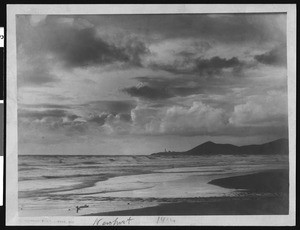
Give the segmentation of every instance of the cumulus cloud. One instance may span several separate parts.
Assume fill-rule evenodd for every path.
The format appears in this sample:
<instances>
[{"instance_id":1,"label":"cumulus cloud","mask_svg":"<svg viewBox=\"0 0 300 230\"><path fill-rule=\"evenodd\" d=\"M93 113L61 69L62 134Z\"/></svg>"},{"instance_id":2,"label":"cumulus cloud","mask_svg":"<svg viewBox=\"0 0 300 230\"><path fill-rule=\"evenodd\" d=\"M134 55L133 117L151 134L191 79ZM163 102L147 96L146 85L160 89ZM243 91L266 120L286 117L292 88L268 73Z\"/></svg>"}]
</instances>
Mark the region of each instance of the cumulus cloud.
<instances>
[{"instance_id":1,"label":"cumulus cloud","mask_svg":"<svg viewBox=\"0 0 300 230\"><path fill-rule=\"evenodd\" d=\"M239 135L243 136L260 135L272 135L276 136L285 135L287 130L287 99L285 93L278 91L268 91L266 95L248 96L246 103L234 105L232 113L228 104L224 107L220 106L214 107L202 101L194 101L189 107L186 102L179 105L170 105L166 104L157 106L141 105L132 110L131 114L133 122L131 133L137 133L151 135L175 135L184 136L207 135L217 136L224 135L234 136Z\"/></svg>"},{"instance_id":2,"label":"cumulus cloud","mask_svg":"<svg viewBox=\"0 0 300 230\"><path fill-rule=\"evenodd\" d=\"M167 110L164 117L162 118L161 129L162 133L187 134L191 133L203 134L209 134L221 129L226 125L227 121L224 111L221 109L211 107L200 102L194 102L191 107L175 106L168 109Z\"/></svg>"},{"instance_id":3,"label":"cumulus cloud","mask_svg":"<svg viewBox=\"0 0 300 230\"><path fill-rule=\"evenodd\" d=\"M47 128L53 132L60 132L70 137L83 135L87 136L92 135L150 135L154 136L159 135L168 135L187 136L210 135L215 136L226 135L239 136L264 135L280 135L286 132L287 125L286 102L286 98L280 91L269 91L266 96L249 96L248 100L243 104L235 105L232 113L228 112L228 108L214 107L200 100L191 103L171 104L164 104L164 106L155 106L151 107L150 104L139 101L138 106L127 108L128 112L112 113L104 112L98 113L92 110L90 116L80 116L72 113L73 108L66 109L42 109L42 107L19 110L19 120L21 127L26 127L29 125L39 128ZM55 108L55 106L48 106Z\"/></svg>"},{"instance_id":4,"label":"cumulus cloud","mask_svg":"<svg viewBox=\"0 0 300 230\"><path fill-rule=\"evenodd\" d=\"M104 131L106 134L115 135L119 135L130 134L132 129L131 119L131 115L129 114L120 114L114 115L110 114L106 119L106 121L104 125L103 124Z\"/></svg>"},{"instance_id":5,"label":"cumulus cloud","mask_svg":"<svg viewBox=\"0 0 300 230\"><path fill-rule=\"evenodd\" d=\"M249 97L249 100L243 104L236 105L234 108L234 111L230 119L230 123L236 125L263 125L261 124L270 125L275 125L273 126L282 125L287 125L287 96L281 92L275 91L269 91L267 95L253 96Z\"/></svg>"},{"instance_id":6,"label":"cumulus cloud","mask_svg":"<svg viewBox=\"0 0 300 230\"><path fill-rule=\"evenodd\" d=\"M145 132L145 130L147 134L150 131L147 131L149 127L153 132L153 130L149 124L153 124L159 122L161 117L159 116L161 115L159 109L153 108L151 108L145 105L139 105L131 111L131 115L133 123L133 124L137 130L141 131L141 133ZM155 132L157 133L159 129L156 129Z\"/></svg>"},{"instance_id":7,"label":"cumulus cloud","mask_svg":"<svg viewBox=\"0 0 300 230\"><path fill-rule=\"evenodd\" d=\"M132 121L131 116L131 114L126 113L112 114L104 112L100 114L94 114L84 119L86 119L86 122L93 123L97 124L99 126L108 125L113 126L117 124L117 125L124 122L125 123L129 123Z\"/></svg>"},{"instance_id":8,"label":"cumulus cloud","mask_svg":"<svg viewBox=\"0 0 300 230\"><path fill-rule=\"evenodd\" d=\"M193 104L189 106L182 106L176 105L158 109L159 108L151 108L141 105L132 110L131 114L133 122L132 133L143 133L149 135L178 135L182 136L195 135L203 135L217 132L225 127L229 118L226 118L225 111L221 109L211 107L199 101L191 103Z\"/></svg>"},{"instance_id":9,"label":"cumulus cloud","mask_svg":"<svg viewBox=\"0 0 300 230\"><path fill-rule=\"evenodd\" d=\"M107 113L102 113L99 115L94 115L90 116L87 120L90 122L93 122L101 126L105 124L106 118L110 115Z\"/></svg>"},{"instance_id":10,"label":"cumulus cloud","mask_svg":"<svg viewBox=\"0 0 300 230\"><path fill-rule=\"evenodd\" d=\"M54 109L52 110L44 110L40 111L32 110L22 110L18 112L18 119L20 128L24 127L29 129L33 129L46 131L55 131L64 133L66 135L71 136L69 135L83 134L83 132L87 130L87 128L84 121L79 121L79 116L70 112L63 110Z\"/></svg>"},{"instance_id":11,"label":"cumulus cloud","mask_svg":"<svg viewBox=\"0 0 300 230\"><path fill-rule=\"evenodd\" d=\"M105 112L97 113L97 110L91 110L88 116L77 115L74 111L82 105L60 105L46 104L26 105L18 111L19 123L21 130L28 128L29 129L35 129L44 132L61 133L69 137L78 136L100 134L104 135L115 134L123 134L130 131L130 124L132 121L130 113L125 113L120 111L131 111L128 102L116 102L111 104L107 101L103 101L103 104L109 108L111 113ZM113 108L117 105L123 105L123 108Z\"/></svg>"},{"instance_id":12,"label":"cumulus cloud","mask_svg":"<svg viewBox=\"0 0 300 230\"><path fill-rule=\"evenodd\" d=\"M105 100L101 101L92 101L82 104L51 104L47 103L37 104L19 104L20 107L18 111L19 118L27 118L31 120L35 120L36 119L40 120L45 117L49 117L62 118L67 117L73 120L77 121L94 122L99 124L103 124L106 118L111 115L115 116L124 121L130 121L131 119L130 114L132 109L136 107L136 102L131 100L126 100L114 101ZM86 111L85 113L81 113L84 107Z\"/></svg>"}]
</instances>

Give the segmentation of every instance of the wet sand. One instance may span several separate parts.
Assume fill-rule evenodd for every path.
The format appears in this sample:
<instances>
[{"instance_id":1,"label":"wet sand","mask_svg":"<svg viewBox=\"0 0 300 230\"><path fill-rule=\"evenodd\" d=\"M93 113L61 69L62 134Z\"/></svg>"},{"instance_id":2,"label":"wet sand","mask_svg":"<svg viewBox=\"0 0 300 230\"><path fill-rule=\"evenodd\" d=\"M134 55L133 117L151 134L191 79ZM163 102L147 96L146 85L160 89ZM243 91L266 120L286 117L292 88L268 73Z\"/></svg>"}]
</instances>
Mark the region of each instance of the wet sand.
<instances>
[{"instance_id":1,"label":"wet sand","mask_svg":"<svg viewBox=\"0 0 300 230\"><path fill-rule=\"evenodd\" d=\"M217 185L225 188L236 189L246 189L253 192L263 192L284 193L288 193L289 185L289 174L288 170L268 170L268 171L246 175L230 177L226 178L216 179L209 182L209 184Z\"/></svg>"},{"instance_id":2,"label":"wet sand","mask_svg":"<svg viewBox=\"0 0 300 230\"><path fill-rule=\"evenodd\" d=\"M106 212L89 214L89 216L99 216L122 215L126 216L155 215L269 215L288 214L288 170L271 170L263 172L246 175L236 176L212 180L208 183L216 185L226 188L243 189L241 196L233 197L216 197L196 198L191 201L184 201L159 204L158 206L127 210L110 212Z\"/></svg>"}]
</instances>

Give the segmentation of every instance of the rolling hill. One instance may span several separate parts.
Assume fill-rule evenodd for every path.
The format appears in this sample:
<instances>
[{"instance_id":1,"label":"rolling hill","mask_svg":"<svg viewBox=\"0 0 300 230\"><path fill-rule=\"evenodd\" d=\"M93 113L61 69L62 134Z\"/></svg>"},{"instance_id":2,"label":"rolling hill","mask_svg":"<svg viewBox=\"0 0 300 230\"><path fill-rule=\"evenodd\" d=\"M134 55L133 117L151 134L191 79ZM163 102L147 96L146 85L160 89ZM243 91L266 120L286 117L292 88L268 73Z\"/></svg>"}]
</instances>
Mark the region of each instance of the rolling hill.
<instances>
[{"instance_id":1,"label":"rolling hill","mask_svg":"<svg viewBox=\"0 0 300 230\"><path fill-rule=\"evenodd\" d=\"M160 152L151 154L151 155L160 156L186 155L216 155L220 154L225 155L269 155L273 154L288 155L288 139L279 139L274 141L258 145L252 145L238 146L230 144L219 144L209 141L197 146L194 148L187 151L181 152Z\"/></svg>"}]
</instances>

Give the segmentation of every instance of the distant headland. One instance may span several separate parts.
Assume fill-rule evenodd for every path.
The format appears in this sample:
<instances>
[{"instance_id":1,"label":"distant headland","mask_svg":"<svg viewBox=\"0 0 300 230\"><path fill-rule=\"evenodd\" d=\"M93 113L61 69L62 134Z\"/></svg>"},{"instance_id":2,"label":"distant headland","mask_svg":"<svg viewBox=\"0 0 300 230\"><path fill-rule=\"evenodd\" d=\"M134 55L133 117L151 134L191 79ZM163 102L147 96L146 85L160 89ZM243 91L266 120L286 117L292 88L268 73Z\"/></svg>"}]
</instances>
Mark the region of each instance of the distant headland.
<instances>
[{"instance_id":1,"label":"distant headland","mask_svg":"<svg viewBox=\"0 0 300 230\"><path fill-rule=\"evenodd\" d=\"M197 146L194 148L183 152L169 151L165 150L166 151L150 154L156 156L162 156L185 155L272 155L277 154L284 155L288 155L289 151L288 144L288 139L279 139L274 141L258 145L252 145L238 146L230 144L220 144L209 141Z\"/></svg>"}]
</instances>

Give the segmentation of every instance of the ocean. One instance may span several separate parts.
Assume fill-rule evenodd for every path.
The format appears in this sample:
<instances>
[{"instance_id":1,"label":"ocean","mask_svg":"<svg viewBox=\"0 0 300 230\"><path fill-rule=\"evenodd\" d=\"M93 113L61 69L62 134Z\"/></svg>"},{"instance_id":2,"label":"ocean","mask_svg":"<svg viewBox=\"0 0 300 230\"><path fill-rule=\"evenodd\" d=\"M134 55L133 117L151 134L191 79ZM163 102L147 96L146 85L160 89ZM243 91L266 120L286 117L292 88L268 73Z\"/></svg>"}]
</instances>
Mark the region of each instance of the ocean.
<instances>
[{"instance_id":1,"label":"ocean","mask_svg":"<svg viewBox=\"0 0 300 230\"><path fill-rule=\"evenodd\" d=\"M229 155L199 156L159 156L133 155L119 156L115 155L107 156L82 155L70 156L58 155L54 156L36 155L20 155L18 159L18 196L19 216L72 216L150 207L154 207L160 204L198 198L215 197L241 196L244 191L240 189L225 188L207 183L215 179L266 171L272 169L288 169L288 156L276 155L250 155L245 156ZM77 206L82 206L78 210Z\"/></svg>"}]
</instances>

